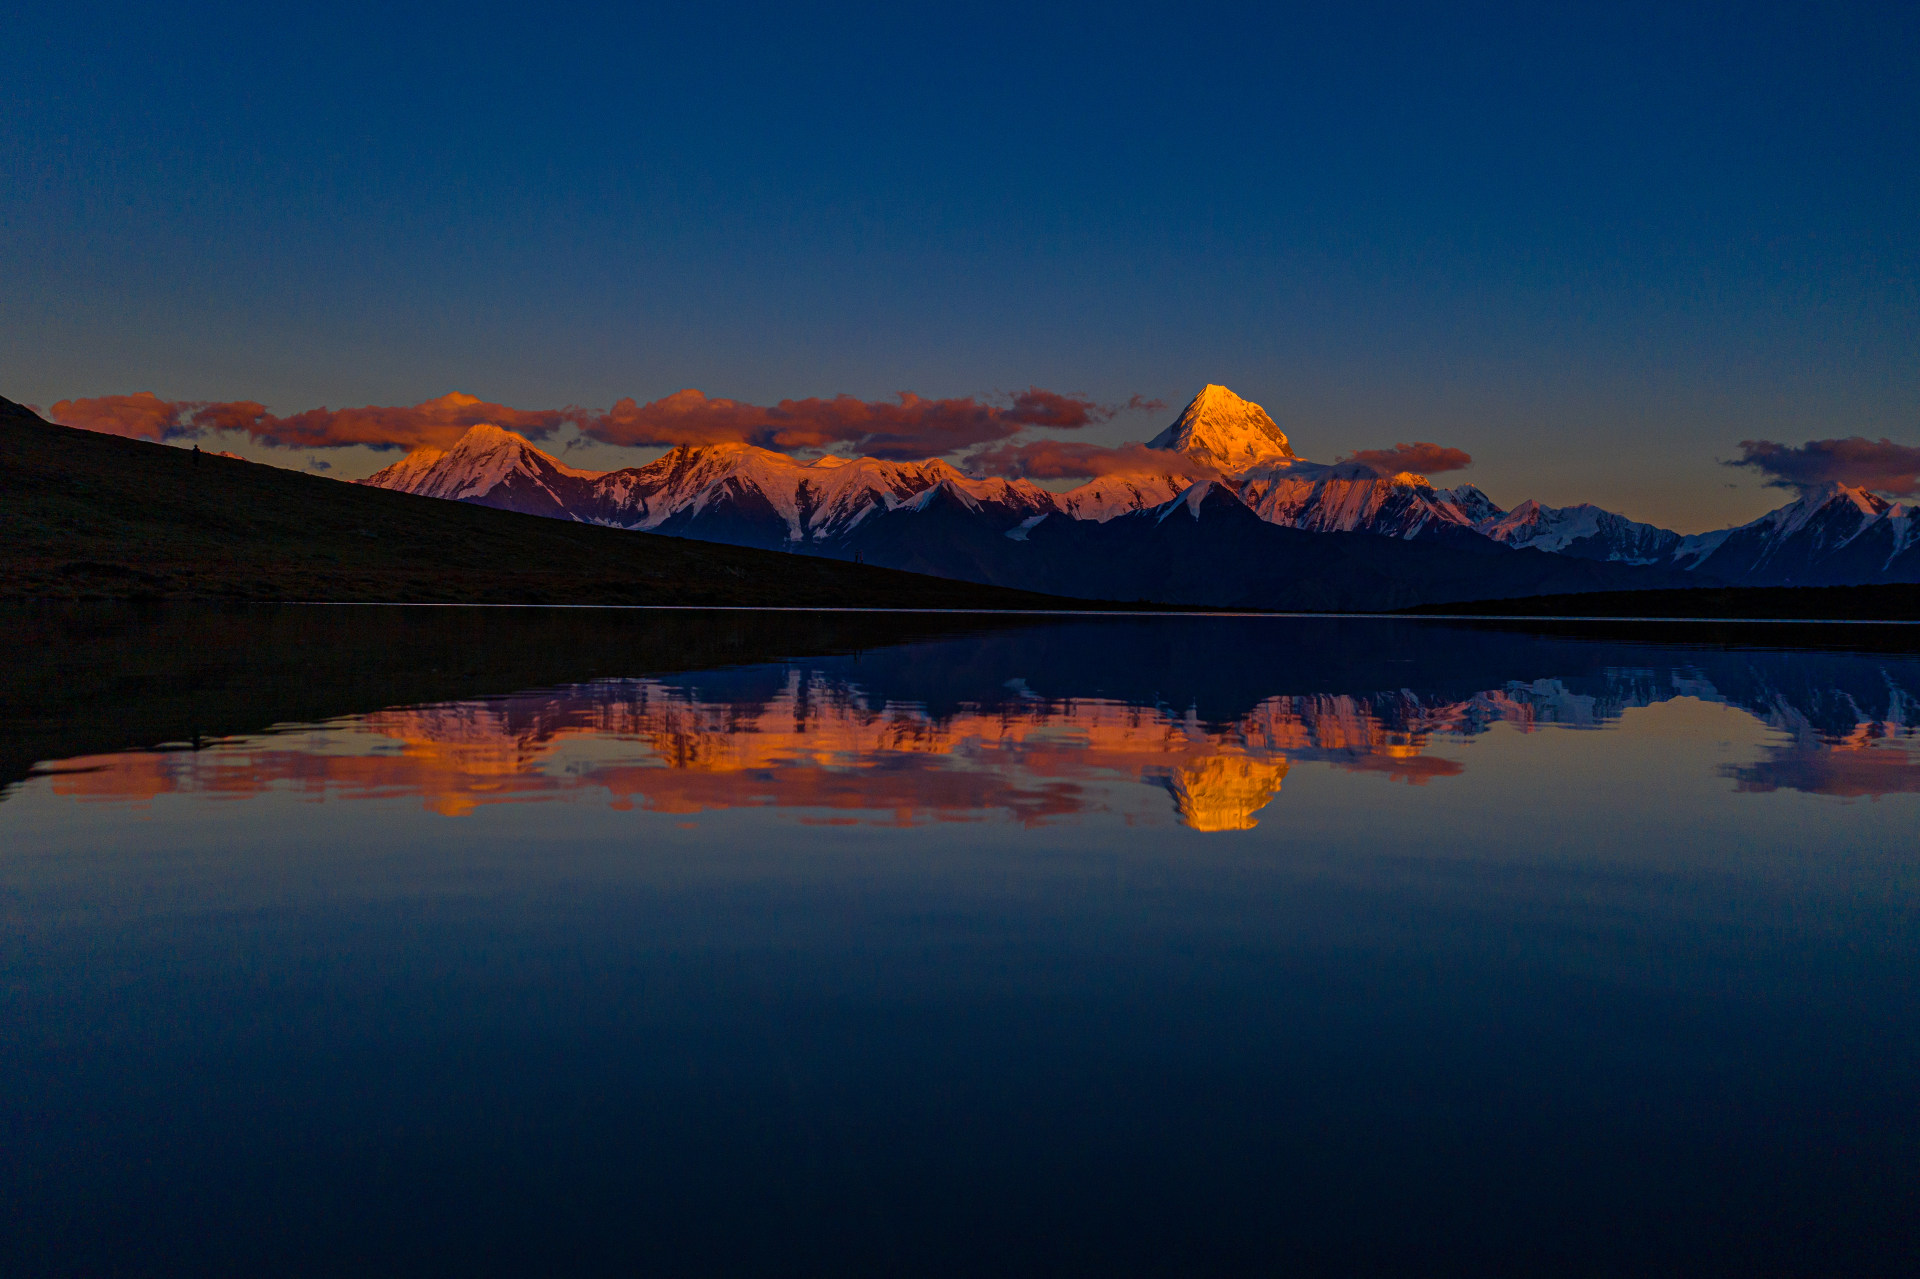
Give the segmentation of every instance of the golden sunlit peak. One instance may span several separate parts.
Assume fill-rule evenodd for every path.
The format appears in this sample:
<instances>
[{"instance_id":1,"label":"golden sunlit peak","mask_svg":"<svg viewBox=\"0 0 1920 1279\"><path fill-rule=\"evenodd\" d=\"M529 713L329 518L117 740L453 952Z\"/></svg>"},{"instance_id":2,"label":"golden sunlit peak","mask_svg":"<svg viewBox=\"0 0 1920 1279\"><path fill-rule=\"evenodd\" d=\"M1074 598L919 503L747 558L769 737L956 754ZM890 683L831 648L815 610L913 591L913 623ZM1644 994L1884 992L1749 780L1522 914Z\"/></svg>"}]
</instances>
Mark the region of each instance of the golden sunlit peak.
<instances>
[{"instance_id":1,"label":"golden sunlit peak","mask_svg":"<svg viewBox=\"0 0 1920 1279\"><path fill-rule=\"evenodd\" d=\"M1296 457L1284 433L1262 407L1239 396L1223 385L1208 384L1190 401L1177 420L1147 444L1147 448L1171 450L1208 465L1236 472L1260 463L1290 461Z\"/></svg>"}]
</instances>

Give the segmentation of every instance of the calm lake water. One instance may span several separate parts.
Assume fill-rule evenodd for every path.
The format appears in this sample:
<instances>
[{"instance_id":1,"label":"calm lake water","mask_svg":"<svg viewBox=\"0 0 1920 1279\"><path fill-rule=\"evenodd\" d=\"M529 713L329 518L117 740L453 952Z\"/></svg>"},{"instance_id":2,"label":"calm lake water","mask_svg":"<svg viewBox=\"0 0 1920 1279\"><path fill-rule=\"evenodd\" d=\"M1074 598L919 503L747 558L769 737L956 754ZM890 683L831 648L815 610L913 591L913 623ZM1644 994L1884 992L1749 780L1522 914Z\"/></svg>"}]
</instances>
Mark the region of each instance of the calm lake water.
<instances>
[{"instance_id":1,"label":"calm lake water","mask_svg":"<svg viewBox=\"0 0 1920 1279\"><path fill-rule=\"evenodd\" d=\"M1891 630L1520 630L1437 622L1225 618L1043 619L340 609L0 613L18 675L7 698L0 851L0 1269L8 1273L1406 1273L1911 1274L1920 1263L1920 661Z\"/></svg>"}]
</instances>

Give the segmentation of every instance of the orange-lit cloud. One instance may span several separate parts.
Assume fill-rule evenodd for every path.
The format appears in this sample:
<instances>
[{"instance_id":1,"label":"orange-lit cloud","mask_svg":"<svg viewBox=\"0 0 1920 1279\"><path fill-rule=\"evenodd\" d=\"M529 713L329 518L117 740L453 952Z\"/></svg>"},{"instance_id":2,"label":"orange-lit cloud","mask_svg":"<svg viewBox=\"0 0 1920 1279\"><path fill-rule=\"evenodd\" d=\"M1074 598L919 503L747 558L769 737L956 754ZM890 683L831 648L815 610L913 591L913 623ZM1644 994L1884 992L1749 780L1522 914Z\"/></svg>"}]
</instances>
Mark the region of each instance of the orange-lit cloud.
<instances>
[{"instance_id":1,"label":"orange-lit cloud","mask_svg":"<svg viewBox=\"0 0 1920 1279\"><path fill-rule=\"evenodd\" d=\"M520 410L457 393L412 406L398 407L371 406L333 410L322 407L283 417L272 415L256 402L233 402L195 406L191 421L198 430L242 430L260 442L277 447L312 449L364 445L380 449L451 446L472 426L488 422L533 438L545 438L574 417L566 410Z\"/></svg>"},{"instance_id":2,"label":"orange-lit cloud","mask_svg":"<svg viewBox=\"0 0 1920 1279\"><path fill-rule=\"evenodd\" d=\"M1797 447L1761 440L1741 441L1742 458L1724 465L1753 468L1771 477L1767 486L1805 491L1834 481L1899 496L1920 496L1920 447L1899 445L1885 438L1875 441L1858 436L1841 439L1814 440Z\"/></svg>"},{"instance_id":3,"label":"orange-lit cloud","mask_svg":"<svg viewBox=\"0 0 1920 1279\"><path fill-rule=\"evenodd\" d=\"M362 445L378 449L449 448L469 428L486 422L538 440L572 422L589 437L609 444L646 447L740 442L783 451L821 450L844 446L877 458L918 459L1003 441L1028 428L1073 429L1109 420L1121 410L1159 407L1137 396L1120 406L1101 405L1088 398L1034 387L1006 396L1003 404L976 397L928 399L904 391L892 401L863 401L851 396L786 400L768 407L708 396L691 388L643 405L627 397L604 413L578 407L524 411L455 392L417 405L310 410L280 417L258 402L169 401L150 392L59 401L49 413L60 424L158 442L222 431L240 432L272 447L312 450Z\"/></svg>"},{"instance_id":4,"label":"orange-lit cloud","mask_svg":"<svg viewBox=\"0 0 1920 1279\"><path fill-rule=\"evenodd\" d=\"M263 415L259 424L243 427L264 443L293 448L325 448L359 444L380 448L446 447L457 441L472 426L487 423L511 430L530 438L544 438L578 416L571 410L519 410L456 393L409 407L374 407L334 410L320 408L281 418Z\"/></svg>"},{"instance_id":5,"label":"orange-lit cloud","mask_svg":"<svg viewBox=\"0 0 1920 1279\"><path fill-rule=\"evenodd\" d=\"M289 448L320 449L362 445L383 449L451 446L473 425L491 423L537 439L582 416L578 410L520 410L454 392L414 406L330 409L323 407L283 417L270 413L265 406L253 401L214 402L168 401L146 391L139 394L59 401L49 414L59 424L157 442L217 431L240 431L269 446Z\"/></svg>"},{"instance_id":6,"label":"orange-lit cloud","mask_svg":"<svg viewBox=\"0 0 1920 1279\"><path fill-rule=\"evenodd\" d=\"M115 395L57 401L48 412L50 420L63 425L131 438L158 442L195 432L186 420L195 406L189 403L166 401L149 391L127 395Z\"/></svg>"},{"instance_id":7,"label":"orange-lit cloud","mask_svg":"<svg viewBox=\"0 0 1920 1279\"><path fill-rule=\"evenodd\" d=\"M864 401L851 396L784 400L770 407L711 397L691 388L643 405L624 398L605 413L581 418L584 434L606 443L630 446L659 446L742 442L787 452L848 446L861 454L890 459L914 459L939 455L1004 440L1029 427L1072 429L1108 420L1121 409L1100 405L1085 397L1031 388L1015 394L1004 407L975 397L928 399L903 391L894 401Z\"/></svg>"},{"instance_id":8,"label":"orange-lit cloud","mask_svg":"<svg viewBox=\"0 0 1920 1279\"><path fill-rule=\"evenodd\" d=\"M1003 443L978 449L963 460L967 470L979 473L1037 480L1095 478L1108 475L1150 475L1175 474L1194 480L1217 477L1218 471L1170 450L1151 449L1137 443L1111 447L1062 440L1044 439L1022 443Z\"/></svg>"},{"instance_id":9,"label":"orange-lit cloud","mask_svg":"<svg viewBox=\"0 0 1920 1279\"><path fill-rule=\"evenodd\" d=\"M1337 461L1364 465L1380 476L1390 476L1404 472L1432 475L1463 469L1471 465L1472 457L1463 450L1426 442L1396 444L1392 449L1360 450Z\"/></svg>"},{"instance_id":10,"label":"orange-lit cloud","mask_svg":"<svg viewBox=\"0 0 1920 1279\"><path fill-rule=\"evenodd\" d=\"M1011 413L1026 425L1070 428L1110 419L1121 412L1158 412L1165 408L1164 402L1134 394L1124 403L1114 406L1098 406L1083 397L1062 394L1034 387L1012 394Z\"/></svg>"}]
</instances>

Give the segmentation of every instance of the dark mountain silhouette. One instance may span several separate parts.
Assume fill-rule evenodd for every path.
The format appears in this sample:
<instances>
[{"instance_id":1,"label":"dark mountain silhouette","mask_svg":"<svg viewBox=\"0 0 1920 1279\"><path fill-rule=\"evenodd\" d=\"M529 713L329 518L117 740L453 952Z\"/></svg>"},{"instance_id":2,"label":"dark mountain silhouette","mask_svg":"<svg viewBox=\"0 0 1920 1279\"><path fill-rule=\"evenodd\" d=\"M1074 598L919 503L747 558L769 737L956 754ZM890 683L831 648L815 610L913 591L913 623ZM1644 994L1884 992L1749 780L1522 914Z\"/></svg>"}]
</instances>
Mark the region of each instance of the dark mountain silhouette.
<instances>
[{"instance_id":1,"label":"dark mountain silhouette","mask_svg":"<svg viewBox=\"0 0 1920 1279\"><path fill-rule=\"evenodd\" d=\"M1279 526L1263 520L1226 485L1204 482L1162 506L1098 522L1052 514L1024 529L954 491L933 490L909 507L869 517L847 539L870 562L1060 594L1237 608L1312 611L1384 611L1421 603L1496 597L1669 586L1688 579L1675 571L1597 562L1509 548L1463 530L1458 538L1405 539L1361 533L1326 534Z\"/></svg>"}]
</instances>

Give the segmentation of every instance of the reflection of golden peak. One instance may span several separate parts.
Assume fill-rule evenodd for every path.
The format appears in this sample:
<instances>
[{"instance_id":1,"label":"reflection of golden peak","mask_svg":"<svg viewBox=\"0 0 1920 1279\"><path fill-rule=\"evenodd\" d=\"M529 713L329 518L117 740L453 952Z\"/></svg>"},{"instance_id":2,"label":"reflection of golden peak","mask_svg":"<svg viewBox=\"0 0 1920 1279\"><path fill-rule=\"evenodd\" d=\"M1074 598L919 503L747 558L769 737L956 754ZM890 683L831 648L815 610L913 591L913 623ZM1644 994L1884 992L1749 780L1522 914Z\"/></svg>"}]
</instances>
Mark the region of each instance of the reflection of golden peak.
<instances>
[{"instance_id":1,"label":"reflection of golden peak","mask_svg":"<svg viewBox=\"0 0 1920 1279\"><path fill-rule=\"evenodd\" d=\"M1239 755L1218 755L1192 760L1174 771L1168 781L1180 821L1194 830L1209 832L1252 829L1257 823L1255 814L1276 795L1289 768L1286 758L1262 759Z\"/></svg>"},{"instance_id":2,"label":"reflection of golden peak","mask_svg":"<svg viewBox=\"0 0 1920 1279\"><path fill-rule=\"evenodd\" d=\"M1461 771L1459 763L1423 754L1431 732L1457 731L1483 704L1399 705L1393 721L1366 699L1333 694L1271 698L1227 726L1159 708L1103 700L1027 701L988 708L964 707L938 717L914 703L870 703L850 686L795 670L782 688L754 701L707 700L693 690L642 680L519 694L510 698L385 710L344 722L314 744L277 735L189 757L117 757L101 771L55 778L55 792L126 800L178 790L238 795L284 785L305 795L417 796L433 811L459 816L483 805L562 799L588 790L606 793L617 806L684 812L752 805L870 809L910 822L998 808L1027 821L1101 809L1103 780L1154 781L1172 796L1179 820L1199 830L1248 829L1279 788L1288 755L1374 771L1415 784Z\"/></svg>"}]
</instances>

